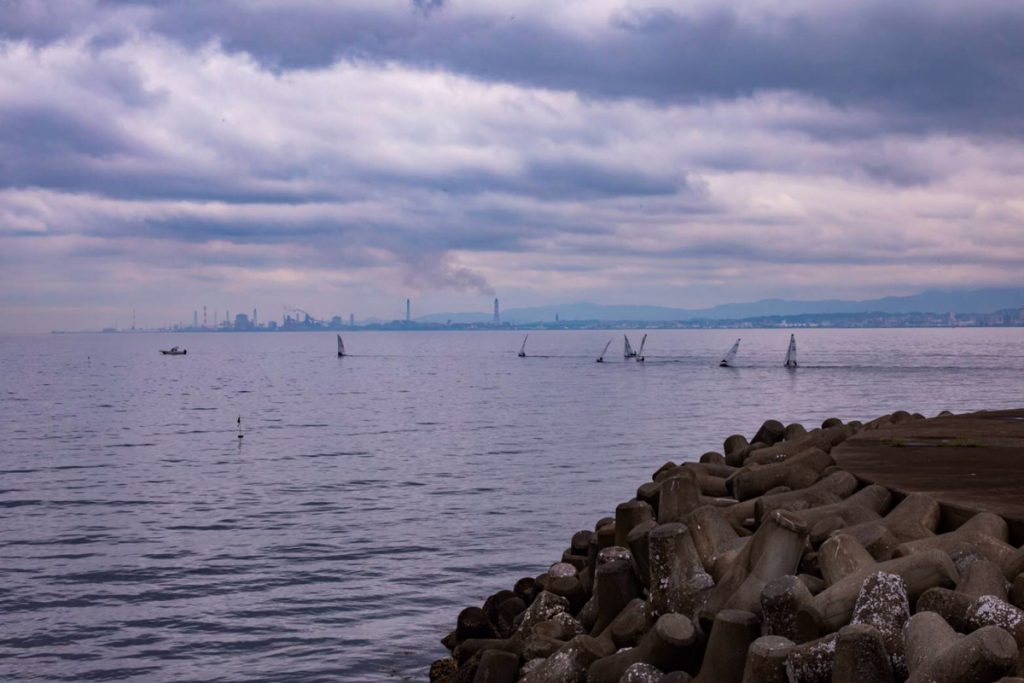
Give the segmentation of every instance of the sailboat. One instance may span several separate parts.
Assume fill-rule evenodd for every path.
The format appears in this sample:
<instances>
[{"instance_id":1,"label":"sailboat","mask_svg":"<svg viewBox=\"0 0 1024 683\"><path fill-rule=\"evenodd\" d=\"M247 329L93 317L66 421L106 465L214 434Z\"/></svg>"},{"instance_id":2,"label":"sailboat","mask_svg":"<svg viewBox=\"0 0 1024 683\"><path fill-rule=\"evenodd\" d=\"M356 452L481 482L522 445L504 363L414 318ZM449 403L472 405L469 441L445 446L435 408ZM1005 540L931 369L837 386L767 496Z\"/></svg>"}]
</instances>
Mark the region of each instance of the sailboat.
<instances>
[{"instance_id":1,"label":"sailboat","mask_svg":"<svg viewBox=\"0 0 1024 683\"><path fill-rule=\"evenodd\" d=\"M733 346L729 350L719 364L720 367L731 367L737 355L740 342L740 339L737 339Z\"/></svg>"},{"instance_id":2,"label":"sailboat","mask_svg":"<svg viewBox=\"0 0 1024 683\"><path fill-rule=\"evenodd\" d=\"M634 358L638 355L633 349L631 345L627 335L624 334L624 359Z\"/></svg>"},{"instance_id":3,"label":"sailboat","mask_svg":"<svg viewBox=\"0 0 1024 683\"><path fill-rule=\"evenodd\" d=\"M613 340L614 339L610 339L606 344L604 348L599 356L596 360L597 363L604 363L604 356Z\"/></svg>"},{"instance_id":4,"label":"sailboat","mask_svg":"<svg viewBox=\"0 0 1024 683\"><path fill-rule=\"evenodd\" d=\"M337 334L337 357L344 357L346 354L345 349L342 338L341 338L340 334Z\"/></svg>"},{"instance_id":5,"label":"sailboat","mask_svg":"<svg viewBox=\"0 0 1024 683\"><path fill-rule=\"evenodd\" d=\"M525 347L526 343L529 335L527 334L524 338L520 349L518 353L518 357L522 358L526 358Z\"/></svg>"},{"instance_id":6,"label":"sailboat","mask_svg":"<svg viewBox=\"0 0 1024 683\"><path fill-rule=\"evenodd\" d=\"M636 357L636 361L641 363L645 362L645 357L643 356L643 352L648 334L644 334L639 349L635 355Z\"/></svg>"},{"instance_id":7,"label":"sailboat","mask_svg":"<svg viewBox=\"0 0 1024 683\"><path fill-rule=\"evenodd\" d=\"M794 368L798 367L796 355L797 350L796 348L795 335L791 333L791 336L786 356L785 367L790 368Z\"/></svg>"}]
</instances>

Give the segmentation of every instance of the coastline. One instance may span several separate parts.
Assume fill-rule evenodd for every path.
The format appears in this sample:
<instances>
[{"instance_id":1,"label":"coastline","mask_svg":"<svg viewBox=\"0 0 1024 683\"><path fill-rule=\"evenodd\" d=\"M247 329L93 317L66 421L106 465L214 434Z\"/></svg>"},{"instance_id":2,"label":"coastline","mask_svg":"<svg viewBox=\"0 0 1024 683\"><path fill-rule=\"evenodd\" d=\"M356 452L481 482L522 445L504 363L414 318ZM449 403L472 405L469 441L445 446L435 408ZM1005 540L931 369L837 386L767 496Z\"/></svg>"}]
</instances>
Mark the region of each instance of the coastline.
<instances>
[{"instance_id":1,"label":"coastline","mask_svg":"<svg viewBox=\"0 0 1024 683\"><path fill-rule=\"evenodd\" d=\"M932 418L898 411L864 424L828 419L816 430L767 420L751 439L735 434L725 439L722 452L706 452L698 462L666 463L610 516L575 534L559 561L538 577L526 577L458 615L456 628L441 641L451 653L431 666L431 681L523 681L527 683L566 681L684 681L754 683L761 681L991 681L1024 672L1017 655L1024 642L1024 550L1016 548L1024 539L1024 488L1006 458L1024 455L1024 411L998 411ZM943 476L921 478L921 468L938 450L944 457ZM1005 481L999 496L989 496L994 469L993 478Z\"/></svg>"}]
</instances>

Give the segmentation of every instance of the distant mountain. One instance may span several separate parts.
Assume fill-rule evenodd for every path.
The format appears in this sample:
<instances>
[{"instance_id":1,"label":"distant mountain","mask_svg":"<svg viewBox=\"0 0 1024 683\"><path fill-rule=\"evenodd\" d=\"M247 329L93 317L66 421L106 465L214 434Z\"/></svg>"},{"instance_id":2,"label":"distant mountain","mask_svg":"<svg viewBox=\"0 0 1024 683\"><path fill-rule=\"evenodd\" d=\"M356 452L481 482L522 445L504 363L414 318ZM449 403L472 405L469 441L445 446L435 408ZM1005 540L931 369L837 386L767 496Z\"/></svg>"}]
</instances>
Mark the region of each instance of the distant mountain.
<instances>
[{"instance_id":1,"label":"distant mountain","mask_svg":"<svg viewBox=\"0 0 1024 683\"><path fill-rule=\"evenodd\" d=\"M564 321L594 320L613 321L669 321L703 319L714 320L752 318L750 317L843 313L992 313L1003 309L1024 307L1024 288L989 288L974 290L926 291L915 295L854 301L840 300L823 300L805 301L769 299L748 303L724 304L702 309L686 309L656 306L604 305L583 302L572 304L507 309L501 313L502 322L525 323L554 321L556 313ZM485 323L492 319L492 313L442 313L418 317L416 321L442 323L449 321L457 323Z\"/></svg>"}]
</instances>

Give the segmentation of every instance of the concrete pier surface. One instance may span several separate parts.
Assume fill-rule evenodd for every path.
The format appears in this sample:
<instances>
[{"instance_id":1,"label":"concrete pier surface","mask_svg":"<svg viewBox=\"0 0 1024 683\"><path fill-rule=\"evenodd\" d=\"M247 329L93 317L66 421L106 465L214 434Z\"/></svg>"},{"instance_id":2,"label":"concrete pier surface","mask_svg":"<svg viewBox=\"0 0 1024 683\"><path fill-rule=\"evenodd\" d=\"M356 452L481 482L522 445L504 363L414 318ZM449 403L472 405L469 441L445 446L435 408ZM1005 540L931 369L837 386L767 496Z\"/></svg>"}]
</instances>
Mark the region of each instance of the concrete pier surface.
<instances>
[{"instance_id":1,"label":"concrete pier surface","mask_svg":"<svg viewBox=\"0 0 1024 683\"><path fill-rule=\"evenodd\" d=\"M834 448L830 453L837 465L851 472L863 482L882 485L897 494L926 493L938 501L942 509L943 527L958 527L977 512L990 512L1001 516L1007 521L1011 541L1017 545L1024 543L1024 409L1016 409L941 416L923 420L912 420L863 430Z\"/></svg>"}]
</instances>

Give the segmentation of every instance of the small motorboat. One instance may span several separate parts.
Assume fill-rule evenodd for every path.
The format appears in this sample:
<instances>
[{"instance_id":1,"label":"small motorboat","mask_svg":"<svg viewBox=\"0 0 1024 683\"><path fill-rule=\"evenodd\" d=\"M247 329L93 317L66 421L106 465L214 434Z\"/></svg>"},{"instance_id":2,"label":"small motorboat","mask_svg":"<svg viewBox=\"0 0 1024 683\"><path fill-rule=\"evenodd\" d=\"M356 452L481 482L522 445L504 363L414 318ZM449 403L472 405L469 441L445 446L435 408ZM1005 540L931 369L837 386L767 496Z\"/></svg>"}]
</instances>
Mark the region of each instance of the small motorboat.
<instances>
[{"instance_id":1,"label":"small motorboat","mask_svg":"<svg viewBox=\"0 0 1024 683\"><path fill-rule=\"evenodd\" d=\"M160 353L163 355L187 355L187 349L182 349L178 346L174 346L169 349L160 349Z\"/></svg>"}]
</instances>

